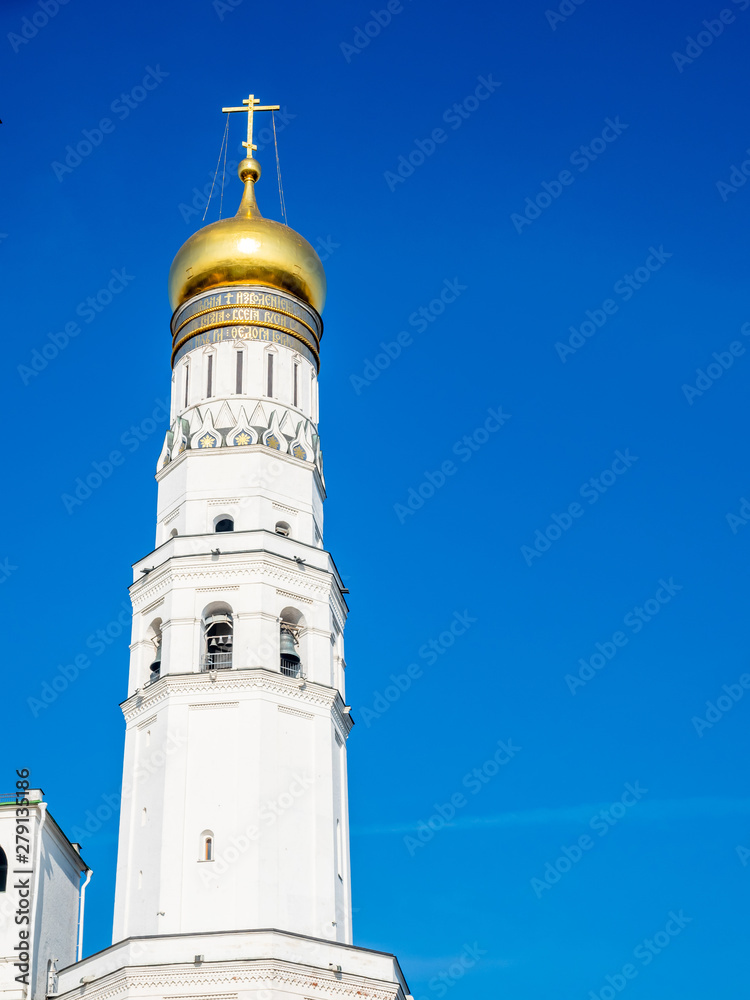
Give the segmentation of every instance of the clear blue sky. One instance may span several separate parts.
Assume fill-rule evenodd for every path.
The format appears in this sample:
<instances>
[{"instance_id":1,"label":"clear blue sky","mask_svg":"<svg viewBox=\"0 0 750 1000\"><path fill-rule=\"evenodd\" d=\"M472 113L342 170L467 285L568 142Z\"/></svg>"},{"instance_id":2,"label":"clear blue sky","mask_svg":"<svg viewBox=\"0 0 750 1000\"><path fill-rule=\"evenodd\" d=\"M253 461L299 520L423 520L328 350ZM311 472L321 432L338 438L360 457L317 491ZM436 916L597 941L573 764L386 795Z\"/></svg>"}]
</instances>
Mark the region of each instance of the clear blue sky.
<instances>
[{"instance_id":1,"label":"clear blue sky","mask_svg":"<svg viewBox=\"0 0 750 1000\"><path fill-rule=\"evenodd\" d=\"M397 953L416 998L582 1000L626 986L628 997L738 1000L747 994L748 879L737 846L750 847L747 747L750 695L746 690L750 523L726 520L750 497L750 460L746 446L750 351L747 261L750 203L747 100L750 3L688 1L661 11L645 0L562 4L567 18L548 18L544 5L403 1L353 48L381 4L272 4L69 0L45 23L38 3L5 0L2 7L2 239L5 345L3 404L6 472L2 588L7 626L2 744L6 788L16 767L29 766L70 836L120 785L128 635L92 650L86 638L117 621L133 562L152 547L156 492L153 473L163 434L148 422L169 388L168 264L201 219L185 209L215 169L224 123L220 108L253 92L284 107L278 135L289 223L329 254L321 394L327 479L326 540L352 593L347 639L348 693L357 723L349 744L356 942ZM95 876L89 890L86 951L110 941L117 827L114 816L83 842ZM61 497L118 447L127 458L84 503L68 512ZM35 717L28 701L83 652L92 666ZM264 148L258 197L267 216L279 217L273 148ZM410 838L454 795L454 821L417 848ZM27 374L34 354L76 321L80 330L38 373ZM76 309L107 286L113 269L133 278L99 313ZM98 141L68 171L57 167L86 130ZM387 687L412 664L422 671L403 694ZM38 32L24 43L7 38L36 15ZM228 158L236 160L243 127L234 115ZM240 185L232 180L223 208L234 213ZM710 728L695 722L723 697Z\"/></svg>"}]
</instances>

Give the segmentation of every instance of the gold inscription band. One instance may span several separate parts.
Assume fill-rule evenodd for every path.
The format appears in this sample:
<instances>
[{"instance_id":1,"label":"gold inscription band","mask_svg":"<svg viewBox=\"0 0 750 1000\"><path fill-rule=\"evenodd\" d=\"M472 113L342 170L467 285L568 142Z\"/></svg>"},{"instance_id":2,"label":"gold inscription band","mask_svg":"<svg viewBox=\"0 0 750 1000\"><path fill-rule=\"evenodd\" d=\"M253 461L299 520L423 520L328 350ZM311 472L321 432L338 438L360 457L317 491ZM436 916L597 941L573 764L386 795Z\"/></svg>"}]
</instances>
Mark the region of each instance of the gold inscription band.
<instances>
[{"instance_id":1,"label":"gold inscription band","mask_svg":"<svg viewBox=\"0 0 750 1000\"><path fill-rule=\"evenodd\" d=\"M173 332L173 338L176 338L183 328L194 319L212 312L224 311L231 308L244 307L263 309L281 314L297 321L309 331L319 344L320 332L315 329L301 316L278 305L267 303L240 302L234 303L222 303L213 301L208 307L193 313L182 321ZM211 296L210 299L217 300L222 296ZM202 305L205 299L194 304ZM181 312L180 318L185 314Z\"/></svg>"},{"instance_id":2,"label":"gold inscription band","mask_svg":"<svg viewBox=\"0 0 750 1000\"><path fill-rule=\"evenodd\" d=\"M200 295L178 309L172 320L173 340L172 365L189 350L230 339L228 332L231 327L231 339L260 340L283 344L298 351L320 370L319 345L322 334L322 322L316 312L294 298L276 290L255 286L244 286ZM211 331L217 331L212 338Z\"/></svg>"},{"instance_id":3,"label":"gold inscription band","mask_svg":"<svg viewBox=\"0 0 750 1000\"><path fill-rule=\"evenodd\" d=\"M320 364L319 353L309 341L298 334L292 333L286 328L270 323L259 326L239 326L233 321L214 324L189 334L181 339L175 346L172 353L172 367L178 359L178 353L182 356L181 348L194 339L198 341L193 347L199 347L209 343L224 342L224 334L218 334L218 329L234 327L237 333L232 332L232 340L258 340L276 343L298 350L305 355L310 354L309 360L314 363L319 372ZM211 339L206 335L215 329L218 335ZM274 335L270 334L271 330L280 331Z\"/></svg>"},{"instance_id":4,"label":"gold inscription band","mask_svg":"<svg viewBox=\"0 0 750 1000\"><path fill-rule=\"evenodd\" d=\"M263 307L231 306L200 310L181 322L174 332L175 342L180 333L193 322L198 322L202 318L206 318L205 322L191 329L190 333L198 333L220 323L229 321L239 324L269 325L275 322L295 335L305 337L308 330L318 347L318 338L316 332L308 324L288 311ZM285 325L284 318L288 320Z\"/></svg>"}]
</instances>

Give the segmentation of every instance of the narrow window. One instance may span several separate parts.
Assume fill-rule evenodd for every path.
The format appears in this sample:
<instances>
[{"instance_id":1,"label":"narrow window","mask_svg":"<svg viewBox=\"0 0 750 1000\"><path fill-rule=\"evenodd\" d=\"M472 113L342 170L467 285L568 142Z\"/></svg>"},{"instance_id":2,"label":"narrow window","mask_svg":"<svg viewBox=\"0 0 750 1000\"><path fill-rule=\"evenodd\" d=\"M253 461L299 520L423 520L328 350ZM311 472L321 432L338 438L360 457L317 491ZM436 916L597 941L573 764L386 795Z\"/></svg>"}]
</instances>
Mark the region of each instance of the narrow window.
<instances>
[{"instance_id":1,"label":"narrow window","mask_svg":"<svg viewBox=\"0 0 750 1000\"><path fill-rule=\"evenodd\" d=\"M184 406L186 409L188 405L189 393L190 369L189 362L185 362L185 379L184 402Z\"/></svg>"},{"instance_id":2,"label":"narrow window","mask_svg":"<svg viewBox=\"0 0 750 1000\"><path fill-rule=\"evenodd\" d=\"M4 893L6 890L7 884L8 864L7 857L1 846L0 848L0 893Z\"/></svg>"},{"instance_id":3,"label":"narrow window","mask_svg":"<svg viewBox=\"0 0 750 1000\"><path fill-rule=\"evenodd\" d=\"M340 820L337 818L336 825L336 842L337 864L337 873L339 878L343 881L343 872L342 868L343 864L342 860L343 846Z\"/></svg>"},{"instance_id":4,"label":"narrow window","mask_svg":"<svg viewBox=\"0 0 750 1000\"><path fill-rule=\"evenodd\" d=\"M298 408L298 393L299 371L299 365L295 362L293 366L293 406Z\"/></svg>"},{"instance_id":5,"label":"narrow window","mask_svg":"<svg viewBox=\"0 0 750 1000\"><path fill-rule=\"evenodd\" d=\"M206 393L207 397L211 397L213 394L212 390L213 388L213 362L214 358L213 354L208 354L207 379L207 389Z\"/></svg>"},{"instance_id":6,"label":"narrow window","mask_svg":"<svg viewBox=\"0 0 750 1000\"><path fill-rule=\"evenodd\" d=\"M273 394L273 354L268 352L267 359L267 396L272 398Z\"/></svg>"},{"instance_id":7,"label":"narrow window","mask_svg":"<svg viewBox=\"0 0 750 1000\"><path fill-rule=\"evenodd\" d=\"M242 394L243 388L243 351L238 349L236 357L236 386L235 390L236 394Z\"/></svg>"},{"instance_id":8,"label":"narrow window","mask_svg":"<svg viewBox=\"0 0 750 1000\"><path fill-rule=\"evenodd\" d=\"M201 844L199 856L199 861L214 861L214 840L213 835L210 831L206 831L201 836Z\"/></svg>"}]
</instances>

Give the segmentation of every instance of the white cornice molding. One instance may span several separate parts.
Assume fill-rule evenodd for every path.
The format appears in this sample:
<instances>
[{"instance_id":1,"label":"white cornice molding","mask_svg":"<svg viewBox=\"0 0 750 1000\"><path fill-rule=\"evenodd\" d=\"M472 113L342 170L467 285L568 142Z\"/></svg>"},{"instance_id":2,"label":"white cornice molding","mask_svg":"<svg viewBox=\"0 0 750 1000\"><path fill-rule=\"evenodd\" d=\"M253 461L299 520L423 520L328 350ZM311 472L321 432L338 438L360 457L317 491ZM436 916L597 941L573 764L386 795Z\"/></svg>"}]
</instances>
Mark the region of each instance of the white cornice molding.
<instances>
[{"instance_id":1,"label":"white cornice molding","mask_svg":"<svg viewBox=\"0 0 750 1000\"><path fill-rule=\"evenodd\" d=\"M171 998L173 990L184 990L174 999L226 1000L240 992L277 986L279 993L298 993L306 997L350 997L354 1000L403 1000L404 996L398 983L343 973L336 975L329 970L275 959L254 959L202 964L199 968L194 965L139 966L125 967L85 986L86 1000L112 1000L116 997L148 997L168 992ZM82 991L80 987L57 995L61 1000L78 998ZM214 988L225 986L238 993L220 992Z\"/></svg>"},{"instance_id":2,"label":"white cornice molding","mask_svg":"<svg viewBox=\"0 0 750 1000\"><path fill-rule=\"evenodd\" d=\"M144 714L152 713L172 697L197 695L209 692L221 697L223 703L238 692L264 691L279 697L285 697L307 705L327 708L344 740L354 724L349 714L343 711L344 706L338 691L309 681L302 681L262 668L235 669L218 673L213 681L207 672L175 675L166 674L140 694L134 694L121 705L126 724L138 724Z\"/></svg>"},{"instance_id":3,"label":"white cornice molding","mask_svg":"<svg viewBox=\"0 0 750 1000\"><path fill-rule=\"evenodd\" d=\"M333 574L329 570L310 567L305 571L297 571L270 560L260 551L257 556L228 552L222 557L222 563L207 562L204 555L195 558L202 560L191 565L184 560L171 558L161 567L150 574L143 580L137 580L131 590L131 598L136 614L145 611L147 606L163 596L165 592L178 586L193 585L197 588L209 585L219 589L224 585L236 585L235 580L244 583L267 582L275 587L297 591L301 597L307 596L311 601L328 599L332 607L336 608L337 618L344 622L343 605Z\"/></svg>"}]
</instances>

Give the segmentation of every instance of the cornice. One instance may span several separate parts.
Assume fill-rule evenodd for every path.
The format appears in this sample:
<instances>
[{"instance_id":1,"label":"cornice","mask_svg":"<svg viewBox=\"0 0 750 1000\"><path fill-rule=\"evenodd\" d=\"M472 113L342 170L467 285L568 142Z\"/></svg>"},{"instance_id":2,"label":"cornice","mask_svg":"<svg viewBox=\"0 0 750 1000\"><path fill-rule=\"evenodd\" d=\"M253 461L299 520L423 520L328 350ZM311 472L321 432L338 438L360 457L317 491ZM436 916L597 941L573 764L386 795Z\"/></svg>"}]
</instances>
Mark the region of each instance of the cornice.
<instances>
[{"instance_id":1,"label":"cornice","mask_svg":"<svg viewBox=\"0 0 750 1000\"><path fill-rule=\"evenodd\" d=\"M275 585L285 584L287 588L298 589L302 595L310 595L311 599L329 598L331 594L336 598L337 589L333 575L329 570L310 567L304 572L294 570L270 561L262 552L254 557L239 553L226 552L222 557L222 562L197 562L191 565L171 557L158 569L149 574L145 580L137 580L131 588L131 595L134 611L139 613L171 587L180 584L204 585L208 581L214 586L220 586L224 582L267 580ZM240 561L231 557L242 555ZM206 555L195 558L206 560Z\"/></svg>"},{"instance_id":2,"label":"cornice","mask_svg":"<svg viewBox=\"0 0 750 1000\"><path fill-rule=\"evenodd\" d=\"M306 997L350 997L356 1000L404 1000L399 983L343 973L334 974L329 970L276 959L257 959L217 963L206 963L198 967L194 965L140 966L124 967L86 986L86 1000L110 1000L132 994L140 998L160 993L166 1000L230 1000L242 991L279 986L279 992L299 992ZM80 996L80 987L63 993L58 997L76 998ZM222 992L215 987L229 987L232 992Z\"/></svg>"},{"instance_id":3,"label":"cornice","mask_svg":"<svg viewBox=\"0 0 750 1000\"><path fill-rule=\"evenodd\" d=\"M353 723L337 690L308 681L301 683L299 679L287 678L282 674L262 668L247 668L218 672L213 681L208 673L196 673L176 675L166 674L143 692L130 697L121 706L126 724L139 723L147 713L153 714L162 704L174 696L197 695L211 692L225 704L234 693L252 691L264 691L279 697L291 698L301 704L327 708L337 728L345 740L352 727Z\"/></svg>"}]
</instances>

